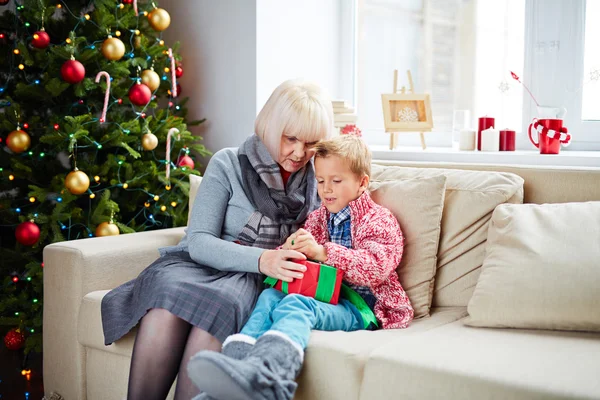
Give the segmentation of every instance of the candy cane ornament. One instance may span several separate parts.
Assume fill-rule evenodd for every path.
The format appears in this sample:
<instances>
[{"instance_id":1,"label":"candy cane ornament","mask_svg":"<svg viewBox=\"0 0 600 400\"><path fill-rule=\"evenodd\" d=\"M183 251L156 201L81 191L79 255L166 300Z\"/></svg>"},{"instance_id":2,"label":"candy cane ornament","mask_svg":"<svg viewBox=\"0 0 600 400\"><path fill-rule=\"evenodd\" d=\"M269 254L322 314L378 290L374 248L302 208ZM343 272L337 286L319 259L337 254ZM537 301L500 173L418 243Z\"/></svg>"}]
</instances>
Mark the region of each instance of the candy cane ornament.
<instances>
[{"instance_id":1,"label":"candy cane ornament","mask_svg":"<svg viewBox=\"0 0 600 400\"><path fill-rule=\"evenodd\" d=\"M172 97L175 98L177 97L176 76L176 71L175 60L173 56L172 50L170 47L168 50L168 54L171 60L171 67L172 93Z\"/></svg>"},{"instance_id":2,"label":"candy cane ornament","mask_svg":"<svg viewBox=\"0 0 600 400\"><path fill-rule=\"evenodd\" d=\"M167 180L169 179L170 175L170 166L171 162L170 158L171 144L171 136L176 134L177 132L177 140L181 139L180 138L179 130L176 128L171 128L168 132L167 136L166 149L166 176Z\"/></svg>"},{"instance_id":3,"label":"candy cane ornament","mask_svg":"<svg viewBox=\"0 0 600 400\"><path fill-rule=\"evenodd\" d=\"M138 16L138 13L137 0L133 0L133 8L136 16Z\"/></svg>"},{"instance_id":4,"label":"candy cane ornament","mask_svg":"<svg viewBox=\"0 0 600 400\"><path fill-rule=\"evenodd\" d=\"M96 75L95 82L98 83L103 75L106 79L107 86L105 96L103 109L102 114L100 120L101 124L105 122L108 104L110 93L110 84L111 86L110 75L105 71L101 71Z\"/></svg>"}]
</instances>

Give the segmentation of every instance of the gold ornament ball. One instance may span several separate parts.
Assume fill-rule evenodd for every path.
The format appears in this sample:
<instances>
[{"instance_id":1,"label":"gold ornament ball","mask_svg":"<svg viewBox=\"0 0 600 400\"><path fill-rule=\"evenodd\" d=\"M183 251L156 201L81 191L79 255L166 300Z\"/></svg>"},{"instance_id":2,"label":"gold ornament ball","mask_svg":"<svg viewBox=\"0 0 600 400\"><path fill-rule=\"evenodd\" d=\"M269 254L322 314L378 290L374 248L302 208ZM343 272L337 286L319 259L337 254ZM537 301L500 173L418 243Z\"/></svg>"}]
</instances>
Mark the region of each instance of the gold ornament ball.
<instances>
[{"instance_id":1,"label":"gold ornament ball","mask_svg":"<svg viewBox=\"0 0 600 400\"><path fill-rule=\"evenodd\" d=\"M151 133L148 133L143 135L141 140L142 146L144 150L149 151L153 150L157 147L158 143L158 139L155 135Z\"/></svg>"},{"instance_id":2,"label":"gold ornament ball","mask_svg":"<svg viewBox=\"0 0 600 400\"><path fill-rule=\"evenodd\" d=\"M75 170L70 172L65 179L65 186L72 194L79 195L84 193L88 190L90 183L89 177L83 171Z\"/></svg>"},{"instance_id":3,"label":"gold ornament ball","mask_svg":"<svg viewBox=\"0 0 600 400\"><path fill-rule=\"evenodd\" d=\"M30 136L24 131L19 129L11 132L8 136L6 140L7 145L13 152L17 153L21 153L25 151L30 147L31 141Z\"/></svg>"},{"instance_id":4,"label":"gold ornament ball","mask_svg":"<svg viewBox=\"0 0 600 400\"><path fill-rule=\"evenodd\" d=\"M95 235L98 237L109 236L115 236L121 234L117 225L111 222L102 222L102 223L98 225L95 231Z\"/></svg>"},{"instance_id":5,"label":"gold ornament ball","mask_svg":"<svg viewBox=\"0 0 600 400\"><path fill-rule=\"evenodd\" d=\"M139 50L142 46L142 35L138 36L135 36L133 41L133 45L136 50Z\"/></svg>"},{"instance_id":6,"label":"gold ornament ball","mask_svg":"<svg viewBox=\"0 0 600 400\"><path fill-rule=\"evenodd\" d=\"M161 8L156 8L151 12L149 13L148 18L150 26L156 31L163 31L169 27L170 23L170 17L169 13L165 10Z\"/></svg>"},{"instance_id":7,"label":"gold ornament ball","mask_svg":"<svg viewBox=\"0 0 600 400\"><path fill-rule=\"evenodd\" d=\"M121 40L117 38L109 37L104 41L102 47L102 51L101 49L103 55L106 59L115 61L120 60L124 56L125 52L125 45Z\"/></svg>"},{"instance_id":8,"label":"gold ornament ball","mask_svg":"<svg viewBox=\"0 0 600 400\"><path fill-rule=\"evenodd\" d=\"M160 85L160 78L158 74L153 70L149 69L143 71L141 75L141 79L142 83L149 87L152 92L154 92Z\"/></svg>"}]
</instances>

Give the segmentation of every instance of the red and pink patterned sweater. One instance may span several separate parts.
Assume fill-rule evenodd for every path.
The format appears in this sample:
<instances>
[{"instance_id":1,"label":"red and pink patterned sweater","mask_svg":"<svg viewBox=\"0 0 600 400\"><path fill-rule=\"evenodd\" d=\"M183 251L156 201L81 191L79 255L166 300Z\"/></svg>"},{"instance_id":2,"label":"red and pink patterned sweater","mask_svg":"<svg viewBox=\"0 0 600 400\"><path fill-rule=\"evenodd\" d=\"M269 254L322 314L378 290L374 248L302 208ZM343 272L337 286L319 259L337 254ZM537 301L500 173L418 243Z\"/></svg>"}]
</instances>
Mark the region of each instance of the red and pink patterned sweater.
<instances>
[{"instance_id":1,"label":"red and pink patterned sweater","mask_svg":"<svg viewBox=\"0 0 600 400\"><path fill-rule=\"evenodd\" d=\"M377 300L374 312L383 329L406 328L413 318L414 312L409 299L398 279L396 271L403 254L403 235L397 220L389 210L375 203L367 192L357 199L349 203L351 212L352 249L330 242L328 228L329 213L324 205L310 214L306 220L304 228L313 235L316 241L325 247L328 258L325 263L336 267L344 271L344 279L353 284L370 287Z\"/></svg>"}]
</instances>

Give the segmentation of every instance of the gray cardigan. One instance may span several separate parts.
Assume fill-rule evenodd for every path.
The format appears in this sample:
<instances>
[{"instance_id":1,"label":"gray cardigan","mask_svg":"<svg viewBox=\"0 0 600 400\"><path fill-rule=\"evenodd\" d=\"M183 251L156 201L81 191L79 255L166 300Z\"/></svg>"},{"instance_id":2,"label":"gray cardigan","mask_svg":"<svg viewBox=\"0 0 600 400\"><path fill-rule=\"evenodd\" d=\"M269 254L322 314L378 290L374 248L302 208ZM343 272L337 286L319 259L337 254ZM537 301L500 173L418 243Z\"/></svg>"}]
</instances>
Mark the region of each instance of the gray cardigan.
<instances>
[{"instance_id":1,"label":"gray cardigan","mask_svg":"<svg viewBox=\"0 0 600 400\"><path fill-rule=\"evenodd\" d=\"M189 223L185 235L181 240L178 245L159 249L161 255L179 251L188 251L192 259L199 264L208 266L222 271L245 272L258 272L258 260L265 249L240 245L234 242L252 214L256 209L248 199L244 190L237 148L226 148L215 153L209 162L196 196Z\"/></svg>"}]
</instances>

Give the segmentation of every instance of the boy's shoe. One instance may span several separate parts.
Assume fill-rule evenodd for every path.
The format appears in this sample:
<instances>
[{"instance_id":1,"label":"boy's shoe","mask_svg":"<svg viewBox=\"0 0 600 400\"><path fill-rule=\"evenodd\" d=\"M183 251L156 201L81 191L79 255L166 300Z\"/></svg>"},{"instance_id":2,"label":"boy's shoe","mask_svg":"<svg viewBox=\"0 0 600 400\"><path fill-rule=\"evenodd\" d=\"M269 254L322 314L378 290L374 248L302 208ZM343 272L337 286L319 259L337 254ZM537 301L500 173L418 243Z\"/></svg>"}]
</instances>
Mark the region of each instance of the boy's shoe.
<instances>
[{"instance_id":1,"label":"boy's shoe","mask_svg":"<svg viewBox=\"0 0 600 400\"><path fill-rule=\"evenodd\" d=\"M244 360L237 360L220 353L209 351L201 351L191 359L188 365L188 375L197 386L207 395L220 400L291 400L297 387L295 380L301 369L303 358L303 352L299 345L295 343L285 334L275 331L269 331L259 338Z\"/></svg>"},{"instance_id":2,"label":"boy's shoe","mask_svg":"<svg viewBox=\"0 0 600 400\"><path fill-rule=\"evenodd\" d=\"M244 359L253 347L257 340L250 336L243 334L239 333L227 337L223 344L221 353L227 356L236 360L240 360Z\"/></svg>"}]
</instances>

